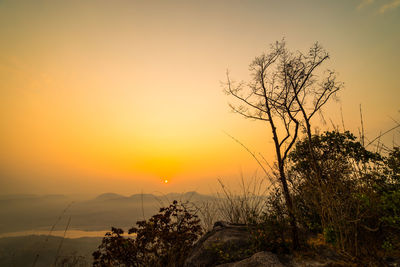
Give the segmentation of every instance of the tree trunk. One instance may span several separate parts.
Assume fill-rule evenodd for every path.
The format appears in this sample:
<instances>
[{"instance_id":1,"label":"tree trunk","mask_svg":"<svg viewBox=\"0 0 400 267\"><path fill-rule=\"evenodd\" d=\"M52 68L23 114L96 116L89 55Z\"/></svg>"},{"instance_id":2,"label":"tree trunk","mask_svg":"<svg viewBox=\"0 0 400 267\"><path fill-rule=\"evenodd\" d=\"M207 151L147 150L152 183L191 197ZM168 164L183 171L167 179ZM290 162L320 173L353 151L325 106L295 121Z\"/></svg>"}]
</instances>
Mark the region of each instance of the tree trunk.
<instances>
[{"instance_id":1,"label":"tree trunk","mask_svg":"<svg viewBox=\"0 0 400 267\"><path fill-rule=\"evenodd\" d=\"M289 215L289 217L292 233L292 245L294 250L298 249L299 247L299 242L297 224L296 219L294 214L293 205L292 199L291 199L289 191L286 177L283 166L280 164L278 164L282 166L279 166L280 178L282 185L286 204Z\"/></svg>"},{"instance_id":2,"label":"tree trunk","mask_svg":"<svg viewBox=\"0 0 400 267\"><path fill-rule=\"evenodd\" d=\"M286 204L286 207L288 211L289 217L292 233L292 245L294 250L299 249L299 243L297 225L296 219L294 214L292 198L291 198L289 190L285 173L284 164L284 160L282 157L277 131L269 107L267 100L266 102L267 112L272 131L274 144L275 144L276 154L278 163L279 173Z\"/></svg>"}]
</instances>

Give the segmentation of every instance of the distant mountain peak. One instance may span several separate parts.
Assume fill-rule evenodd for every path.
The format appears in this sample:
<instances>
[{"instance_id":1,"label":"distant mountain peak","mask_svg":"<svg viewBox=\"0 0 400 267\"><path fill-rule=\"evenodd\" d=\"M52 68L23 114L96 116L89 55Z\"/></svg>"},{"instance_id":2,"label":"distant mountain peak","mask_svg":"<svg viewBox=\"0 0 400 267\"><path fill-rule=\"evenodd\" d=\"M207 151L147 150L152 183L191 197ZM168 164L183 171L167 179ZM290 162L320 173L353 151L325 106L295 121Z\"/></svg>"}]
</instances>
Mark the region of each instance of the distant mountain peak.
<instances>
[{"instance_id":1,"label":"distant mountain peak","mask_svg":"<svg viewBox=\"0 0 400 267\"><path fill-rule=\"evenodd\" d=\"M124 196L114 193L110 193L112 192L108 193L105 193L101 194L94 199L99 200L110 200L114 199L125 198Z\"/></svg>"}]
</instances>

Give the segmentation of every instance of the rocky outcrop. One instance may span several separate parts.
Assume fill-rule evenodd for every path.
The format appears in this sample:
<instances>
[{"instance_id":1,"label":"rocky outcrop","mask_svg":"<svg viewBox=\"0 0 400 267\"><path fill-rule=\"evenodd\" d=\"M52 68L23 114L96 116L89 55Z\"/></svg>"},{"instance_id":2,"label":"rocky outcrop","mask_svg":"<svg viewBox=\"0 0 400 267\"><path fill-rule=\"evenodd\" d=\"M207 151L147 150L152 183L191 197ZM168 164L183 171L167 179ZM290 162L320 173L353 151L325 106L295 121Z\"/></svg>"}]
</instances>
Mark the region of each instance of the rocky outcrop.
<instances>
[{"instance_id":1,"label":"rocky outcrop","mask_svg":"<svg viewBox=\"0 0 400 267\"><path fill-rule=\"evenodd\" d=\"M248 226L236 224L231 224L224 222L216 222L212 230L204 235L196 244L186 261L184 266L189 267L196 267L215 266L224 261L234 261L242 259L252 255L246 254L250 246L251 236L248 230Z\"/></svg>"},{"instance_id":2,"label":"rocky outcrop","mask_svg":"<svg viewBox=\"0 0 400 267\"><path fill-rule=\"evenodd\" d=\"M236 224L231 224L224 222L216 222L212 230L205 234L195 245L185 262L184 267L206 267L210 266L225 267L280 267L284 266L297 267L310 267L349 266L335 251L326 247L322 247L314 251L300 253L298 256L290 255L277 255L271 252L259 252L254 254L251 244L251 235L249 230L249 226Z\"/></svg>"}]
</instances>

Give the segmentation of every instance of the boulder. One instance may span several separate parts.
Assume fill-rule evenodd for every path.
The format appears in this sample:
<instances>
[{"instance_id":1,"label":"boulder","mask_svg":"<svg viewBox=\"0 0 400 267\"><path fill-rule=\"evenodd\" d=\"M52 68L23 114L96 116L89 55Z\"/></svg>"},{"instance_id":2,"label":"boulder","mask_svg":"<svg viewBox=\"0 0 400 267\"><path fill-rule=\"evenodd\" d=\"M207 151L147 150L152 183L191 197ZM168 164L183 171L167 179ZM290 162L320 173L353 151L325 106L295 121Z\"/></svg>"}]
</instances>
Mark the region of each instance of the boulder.
<instances>
[{"instance_id":1,"label":"boulder","mask_svg":"<svg viewBox=\"0 0 400 267\"><path fill-rule=\"evenodd\" d=\"M240 260L250 256L249 251L251 240L251 235L248 230L248 226L240 224L232 224L220 221L215 223L213 229L204 235L195 245L185 262L184 266L189 267L196 267L215 266L223 262Z\"/></svg>"}]
</instances>

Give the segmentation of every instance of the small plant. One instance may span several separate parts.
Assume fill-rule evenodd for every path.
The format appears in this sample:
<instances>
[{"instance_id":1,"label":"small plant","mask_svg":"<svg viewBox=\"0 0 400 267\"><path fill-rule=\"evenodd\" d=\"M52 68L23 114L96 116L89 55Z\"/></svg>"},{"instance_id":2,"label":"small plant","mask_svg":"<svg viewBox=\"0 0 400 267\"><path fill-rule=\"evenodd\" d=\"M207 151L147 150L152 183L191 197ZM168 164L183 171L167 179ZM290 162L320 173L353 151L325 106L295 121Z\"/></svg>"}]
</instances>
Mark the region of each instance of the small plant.
<instances>
[{"instance_id":1,"label":"small plant","mask_svg":"<svg viewBox=\"0 0 400 267\"><path fill-rule=\"evenodd\" d=\"M324 228L323 232L325 240L327 243L334 244L336 243L336 236L337 234L335 232L333 227L327 227L325 228Z\"/></svg>"},{"instance_id":2,"label":"small plant","mask_svg":"<svg viewBox=\"0 0 400 267\"><path fill-rule=\"evenodd\" d=\"M137 221L137 227L130 228L127 234L133 234L137 236L127 238L123 236L124 230L112 227L112 231L107 233L97 251L93 252L94 261L93 266L181 266L192 246L202 233L200 222L197 216L182 203L178 203L178 201L173 201L173 203L167 207L161 208L159 213L153 216L149 220Z\"/></svg>"}]
</instances>

